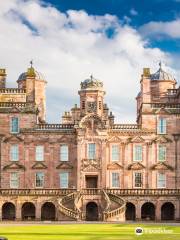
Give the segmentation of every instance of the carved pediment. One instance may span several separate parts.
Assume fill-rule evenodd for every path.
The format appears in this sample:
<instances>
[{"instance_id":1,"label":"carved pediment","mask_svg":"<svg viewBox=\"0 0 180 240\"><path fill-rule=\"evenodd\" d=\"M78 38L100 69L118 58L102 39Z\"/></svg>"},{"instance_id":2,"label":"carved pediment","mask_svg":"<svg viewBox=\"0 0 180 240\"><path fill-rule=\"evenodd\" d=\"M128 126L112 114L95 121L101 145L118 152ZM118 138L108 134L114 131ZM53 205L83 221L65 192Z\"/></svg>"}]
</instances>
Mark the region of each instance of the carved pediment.
<instances>
[{"instance_id":1,"label":"carved pediment","mask_svg":"<svg viewBox=\"0 0 180 240\"><path fill-rule=\"evenodd\" d=\"M165 114L170 114L170 111L169 111L163 107L161 108L156 110L155 113L158 114L162 114L160 115Z\"/></svg>"},{"instance_id":2,"label":"carved pediment","mask_svg":"<svg viewBox=\"0 0 180 240\"><path fill-rule=\"evenodd\" d=\"M18 135L12 134L14 135L10 135L3 138L3 142L16 142L19 141L17 142L23 141L23 138Z\"/></svg>"},{"instance_id":3,"label":"carved pediment","mask_svg":"<svg viewBox=\"0 0 180 240\"><path fill-rule=\"evenodd\" d=\"M56 168L57 169L72 169L73 167L70 163L66 162L62 162L59 164L58 165Z\"/></svg>"},{"instance_id":4,"label":"carved pediment","mask_svg":"<svg viewBox=\"0 0 180 240\"><path fill-rule=\"evenodd\" d=\"M95 172L99 171L99 169L97 165L89 165L82 170L85 172Z\"/></svg>"},{"instance_id":5,"label":"carved pediment","mask_svg":"<svg viewBox=\"0 0 180 240\"><path fill-rule=\"evenodd\" d=\"M164 162L158 162L158 163L153 165L151 168L151 170L169 170L173 171L174 168L166 163Z\"/></svg>"},{"instance_id":6,"label":"carved pediment","mask_svg":"<svg viewBox=\"0 0 180 240\"><path fill-rule=\"evenodd\" d=\"M135 136L135 137L131 139L131 142L137 143L141 143L145 141L141 136Z\"/></svg>"},{"instance_id":7,"label":"carved pediment","mask_svg":"<svg viewBox=\"0 0 180 240\"><path fill-rule=\"evenodd\" d=\"M11 110L12 113L16 113L19 112L17 113L21 112L21 108L20 110L17 106L13 106L11 109Z\"/></svg>"},{"instance_id":8,"label":"carved pediment","mask_svg":"<svg viewBox=\"0 0 180 240\"><path fill-rule=\"evenodd\" d=\"M110 170L116 170L121 169L124 167L122 165L116 162L112 163L111 163L107 165L107 169Z\"/></svg>"},{"instance_id":9,"label":"carved pediment","mask_svg":"<svg viewBox=\"0 0 180 240\"><path fill-rule=\"evenodd\" d=\"M173 141L169 138L164 136L157 136L157 137L153 139L153 142L162 143L166 143L171 142Z\"/></svg>"},{"instance_id":10,"label":"carved pediment","mask_svg":"<svg viewBox=\"0 0 180 240\"><path fill-rule=\"evenodd\" d=\"M32 167L32 169L47 169L47 166L42 162L36 162Z\"/></svg>"},{"instance_id":11,"label":"carved pediment","mask_svg":"<svg viewBox=\"0 0 180 240\"><path fill-rule=\"evenodd\" d=\"M13 162L3 167L3 170L25 170L25 166L22 165L17 162Z\"/></svg>"},{"instance_id":12,"label":"carved pediment","mask_svg":"<svg viewBox=\"0 0 180 240\"><path fill-rule=\"evenodd\" d=\"M145 168L145 166L139 162L135 162L133 163L128 165L128 170L141 170Z\"/></svg>"},{"instance_id":13,"label":"carved pediment","mask_svg":"<svg viewBox=\"0 0 180 240\"><path fill-rule=\"evenodd\" d=\"M92 113L90 114L89 114L82 118L79 124L79 127L82 128L88 128L93 130L94 129L103 129L105 126L104 122L102 120L97 114Z\"/></svg>"},{"instance_id":14,"label":"carved pediment","mask_svg":"<svg viewBox=\"0 0 180 240\"><path fill-rule=\"evenodd\" d=\"M109 142L121 142L123 140L119 137L117 136L113 136L109 138L108 141Z\"/></svg>"},{"instance_id":15,"label":"carved pediment","mask_svg":"<svg viewBox=\"0 0 180 240\"><path fill-rule=\"evenodd\" d=\"M60 142L65 143L69 141L69 138L65 135L61 136L58 140L58 142Z\"/></svg>"}]
</instances>

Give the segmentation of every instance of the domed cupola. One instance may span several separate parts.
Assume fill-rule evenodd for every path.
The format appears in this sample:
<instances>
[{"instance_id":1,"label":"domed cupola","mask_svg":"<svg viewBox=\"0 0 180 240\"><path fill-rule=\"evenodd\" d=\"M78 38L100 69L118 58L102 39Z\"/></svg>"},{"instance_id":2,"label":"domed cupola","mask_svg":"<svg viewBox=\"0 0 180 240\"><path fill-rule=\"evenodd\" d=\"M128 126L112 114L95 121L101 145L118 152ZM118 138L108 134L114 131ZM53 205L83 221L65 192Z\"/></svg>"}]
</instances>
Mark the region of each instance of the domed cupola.
<instances>
[{"instance_id":1,"label":"domed cupola","mask_svg":"<svg viewBox=\"0 0 180 240\"><path fill-rule=\"evenodd\" d=\"M160 66L158 70L158 71L153 74L151 74L151 80L155 80L170 81L176 81L174 77L169 73L165 72L162 68L162 64L160 61L159 66Z\"/></svg>"},{"instance_id":2,"label":"domed cupola","mask_svg":"<svg viewBox=\"0 0 180 240\"><path fill-rule=\"evenodd\" d=\"M102 89L103 87L103 82L100 81L96 79L91 75L90 78L87 79L82 82L81 83L81 87L82 91L84 89L88 90L86 89Z\"/></svg>"}]
</instances>

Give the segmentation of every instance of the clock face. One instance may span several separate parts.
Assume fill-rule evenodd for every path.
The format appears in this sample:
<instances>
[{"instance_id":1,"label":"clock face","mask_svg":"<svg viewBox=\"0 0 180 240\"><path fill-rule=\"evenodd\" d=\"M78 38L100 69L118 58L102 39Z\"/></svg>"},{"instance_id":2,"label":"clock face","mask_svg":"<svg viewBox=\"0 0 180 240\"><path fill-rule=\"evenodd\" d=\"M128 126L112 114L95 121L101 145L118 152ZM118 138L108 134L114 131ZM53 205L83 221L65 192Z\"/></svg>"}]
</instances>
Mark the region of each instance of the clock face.
<instances>
[{"instance_id":1,"label":"clock face","mask_svg":"<svg viewBox=\"0 0 180 240\"><path fill-rule=\"evenodd\" d=\"M97 108L97 106L96 102L87 102L87 111L90 112L95 112Z\"/></svg>"}]
</instances>

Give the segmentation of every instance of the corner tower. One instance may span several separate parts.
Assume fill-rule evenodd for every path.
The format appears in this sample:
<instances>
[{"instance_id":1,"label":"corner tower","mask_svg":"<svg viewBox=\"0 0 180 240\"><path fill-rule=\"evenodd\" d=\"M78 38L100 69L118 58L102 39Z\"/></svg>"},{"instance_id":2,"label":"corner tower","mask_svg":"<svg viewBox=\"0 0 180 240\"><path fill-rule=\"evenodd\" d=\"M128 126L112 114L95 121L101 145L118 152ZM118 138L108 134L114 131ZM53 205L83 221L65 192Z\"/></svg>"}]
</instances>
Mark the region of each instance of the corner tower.
<instances>
[{"instance_id":1,"label":"corner tower","mask_svg":"<svg viewBox=\"0 0 180 240\"><path fill-rule=\"evenodd\" d=\"M105 92L103 89L103 83L100 81L96 79L91 75L89 79L87 79L82 82L81 83L81 90L78 92L80 96L80 111L82 115L83 116L84 116L90 113L94 113L100 116L101 117L103 116L103 112L104 98Z\"/></svg>"}]
</instances>

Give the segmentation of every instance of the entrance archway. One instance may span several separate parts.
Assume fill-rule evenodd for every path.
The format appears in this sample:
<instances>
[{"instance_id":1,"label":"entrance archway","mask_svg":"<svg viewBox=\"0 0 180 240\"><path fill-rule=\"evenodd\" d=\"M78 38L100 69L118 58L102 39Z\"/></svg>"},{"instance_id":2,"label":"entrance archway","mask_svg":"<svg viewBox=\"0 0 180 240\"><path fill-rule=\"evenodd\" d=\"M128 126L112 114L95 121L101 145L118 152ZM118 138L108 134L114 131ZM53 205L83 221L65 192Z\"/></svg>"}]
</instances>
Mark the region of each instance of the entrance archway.
<instances>
[{"instance_id":1,"label":"entrance archway","mask_svg":"<svg viewBox=\"0 0 180 240\"><path fill-rule=\"evenodd\" d=\"M55 206L54 204L50 202L47 202L43 204L41 208L41 220L53 220L51 221L55 220L56 216L56 211Z\"/></svg>"},{"instance_id":2,"label":"entrance archway","mask_svg":"<svg viewBox=\"0 0 180 240\"><path fill-rule=\"evenodd\" d=\"M167 202L163 204L161 208L161 220L174 220L175 216L175 209L174 204L171 203L171 202Z\"/></svg>"},{"instance_id":3,"label":"entrance archway","mask_svg":"<svg viewBox=\"0 0 180 240\"><path fill-rule=\"evenodd\" d=\"M15 220L15 215L16 217L15 210L15 206L14 204L10 202L7 202L3 204L2 209L2 220Z\"/></svg>"},{"instance_id":4,"label":"entrance archway","mask_svg":"<svg viewBox=\"0 0 180 240\"><path fill-rule=\"evenodd\" d=\"M86 220L89 221L97 221L98 219L98 207L96 203L94 202L89 202L86 206Z\"/></svg>"},{"instance_id":5,"label":"entrance archway","mask_svg":"<svg viewBox=\"0 0 180 240\"><path fill-rule=\"evenodd\" d=\"M154 204L150 202L147 202L143 204L141 208L141 219L146 220L155 220L155 208Z\"/></svg>"},{"instance_id":6,"label":"entrance archway","mask_svg":"<svg viewBox=\"0 0 180 240\"><path fill-rule=\"evenodd\" d=\"M135 218L135 211L136 213L135 205L133 203L129 202L126 204L126 210L125 217L126 215L126 220L133 220L134 222Z\"/></svg>"},{"instance_id":7,"label":"entrance archway","mask_svg":"<svg viewBox=\"0 0 180 240\"><path fill-rule=\"evenodd\" d=\"M34 220L35 218L35 208L34 204L30 202L27 202L23 204L22 209L22 219L25 220Z\"/></svg>"}]
</instances>

